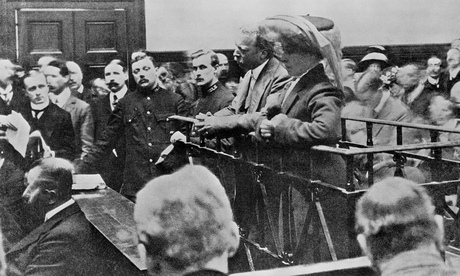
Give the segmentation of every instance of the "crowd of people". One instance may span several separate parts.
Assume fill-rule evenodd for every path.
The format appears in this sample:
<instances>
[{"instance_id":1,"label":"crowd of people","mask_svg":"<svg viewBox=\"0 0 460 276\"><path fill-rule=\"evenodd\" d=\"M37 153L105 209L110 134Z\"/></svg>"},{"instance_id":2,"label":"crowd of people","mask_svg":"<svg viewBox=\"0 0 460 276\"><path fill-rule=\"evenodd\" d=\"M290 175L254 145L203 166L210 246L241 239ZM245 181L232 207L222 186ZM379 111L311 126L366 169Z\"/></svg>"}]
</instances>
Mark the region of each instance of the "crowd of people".
<instances>
[{"instance_id":1,"label":"crowd of people","mask_svg":"<svg viewBox=\"0 0 460 276\"><path fill-rule=\"evenodd\" d=\"M345 159L327 152L310 151L314 145L336 146L341 139L341 116L419 123L460 130L460 48L454 42L446 54L447 69L442 69L442 57L430 57L425 64L410 63L395 67L387 57L386 48L372 45L360 62L342 58L340 32L332 20L312 16L271 16L259 22L241 27L235 38L234 61L247 73L241 79L230 78L227 56L205 49L190 51L190 68L176 63L157 64L145 50L132 53L129 69L120 58L106 63L103 77L91 81L91 89L82 85L83 75L79 64L44 55L34 68L25 70L7 59L0 59L0 209L8 273L12 275L89 275L85 271L95 271L92 265L82 266L81 263L94 264L98 253L92 240L93 229L71 196L72 173L99 173L111 188L136 203L135 218L138 225L139 242L146 247L147 266L152 275L225 275L228 272L226 259L235 254L238 248L238 231L235 221L251 238L275 251L284 250L286 228L291 226L282 223L282 189L276 176L265 180L263 190L270 204L267 216L278 222L269 226L280 234L270 237L259 233L268 227L256 208L262 201L259 181L243 163L224 167L227 178L216 172L220 169L202 160L220 179L203 166L184 166L189 161L182 151L173 152L165 159L165 151L172 142L185 141L187 122L168 119L172 114L194 119L193 135L211 140L218 136L228 149L245 149L245 155L253 160L309 179L316 179L342 188L346 183ZM404 251L399 247L387 254L381 250L393 237L373 237L384 230L386 234L393 223L375 215L388 210L380 205L396 204L392 210L400 210L398 203L416 197L413 209L416 218L408 223L427 225L426 235L420 238L421 249L438 265L442 242L425 192L411 182L388 177L394 174L390 169L376 174L377 180L385 180L371 189L358 205L358 242L383 272L403 263L392 258ZM322 197L323 209L338 259L349 257L345 216L341 216L345 199ZM300 240L310 199L304 186L294 185L290 192L295 233ZM373 129L373 145L396 145L396 128L387 125L376 125ZM367 144L366 123L349 121L346 126L347 136L352 143ZM429 167L422 162L410 162L407 177L419 183L432 181ZM429 133L417 130L404 131L404 143L422 143L430 141ZM374 159L374 168L391 168L395 165L391 155L380 155ZM319 256L309 247L298 251L302 263L310 263ZM458 167L446 167L445 180L458 179ZM444 150L448 158L460 160L459 148ZM458 134L440 134L440 141L457 141ZM137 89L130 91L127 83L131 71ZM327 243L321 242L321 259L327 259ZM419 250L419 243L410 243L404 250ZM359 174L358 184L366 185L366 173ZM401 214L401 223L406 223L411 214ZM406 192L384 195L391 188ZM384 221L376 229L373 219ZM385 210L366 213L372 208L384 208ZM366 160L356 160L363 169ZM237 189L239 197L228 196ZM413 229L397 227L411 234ZM258 141L257 153L251 143ZM29 141L22 147L20 140Z\"/></svg>"}]
</instances>

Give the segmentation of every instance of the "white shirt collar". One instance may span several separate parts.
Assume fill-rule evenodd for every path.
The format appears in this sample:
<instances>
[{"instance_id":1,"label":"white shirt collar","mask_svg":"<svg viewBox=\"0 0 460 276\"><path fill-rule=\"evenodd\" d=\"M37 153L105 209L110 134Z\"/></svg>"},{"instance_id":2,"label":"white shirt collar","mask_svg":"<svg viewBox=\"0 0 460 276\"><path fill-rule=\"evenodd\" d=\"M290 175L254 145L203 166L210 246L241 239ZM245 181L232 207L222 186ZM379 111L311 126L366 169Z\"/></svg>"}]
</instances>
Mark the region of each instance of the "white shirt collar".
<instances>
[{"instance_id":1,"label":"white shirt collar","mask_svg":"<svg viewBox=\"0 0 460 276\"><path fill-rule=\"evenodd\" d=\"M54 95L52 101L52 102L56 104L61 108L62 108L70 97L71 96L71 92L69 88L67 87L66 87L63 92L62 92L58 95L56 95L52 93L50 94ZM56 102L57 100L57 104Z\"/></svg>"},{"instance_id":2,"label":"white shirt collar","mask_svg":"<svg viewBox=\"0 0 460 276\"><path fill-rule=\"evenodd\" d=\"M82 92L83 94L84 89L83 85L81 85L77 90L77 92L81 94Z\"/></svg>"},{"instance_id":3,"label":"white shirt collar","mask_svg":"<svg viewBox=\"0 0 460 276\"><path fill-rule=\"evenodd\" d=\"M64 203L53 209L47 212L45 216L45 221L49 220L51 218L59 212L63 210L68 207L74 203L75 203L74 199L70 198L72 199L70 199Z\"/></svg>"},{"instance_id":4,"label":"white shirt collar","mask_svg":"<svg viewBox=\"0 0 460 276\"><path fill-rule=\"evenodd\" d=\"M254 69L252 71L252 75L255 79L256 80L257 80L261 72L268 62L268 58L266 61Z\"/></svg>"},{"instance_id":5,"label":"white shirt collar","mask_svg":"<svg viewBox=\"0 0 460 276\"><path fill-rule=\"evenodd\" d=\"M374 112L377 114L379 114L383 108L385 104L391 95L391 93L387 90L386 90L382 92L382 97L378 105L374 108Z\"/></svg>"},{"instance_id":6,"label":"white shirt collar","mask_svg":"<svg viewBox=\"0 0 460 276\"><path fill-rule=\"evenodd\" d=\"M126 94L128 90L127 86L125 84L121 90L115 93L111 92L110 93L109 99L112 110L114 109L113 106L114 99L114 95L116 95L118 101L123 98Z\"/></svg>"},{"instance_id":7,"label":"white shirt collar","mask_svg":"<svg viewBox=\"0 0 460 276\"><path fill-rule=\"evenodd\" d=\"M0 94L7 94L12 92L12 85L10 84L4 89L0 87Z\"/></svg>"},{"instance_id":8,"label":"white shirt collar","mask_svg":"<svg viewBox=\"0 0 460 276\"><path fill-rule=\"evenodd\" d=\"M449 70L450 79L452 79L456 77L460 71L460 66L452 70Z\"/></svg>"},{"instance_id":9,"label":"white shirt collar","mask_svg":"<svg viewBox=\"0 0 460 276\"><path fill-rule=\"evenodd\" d=\"M427 79L430 84L435 85L439 83L439 78L436 79L430 76L428 76Z\"/></svg>"}]
</instances>

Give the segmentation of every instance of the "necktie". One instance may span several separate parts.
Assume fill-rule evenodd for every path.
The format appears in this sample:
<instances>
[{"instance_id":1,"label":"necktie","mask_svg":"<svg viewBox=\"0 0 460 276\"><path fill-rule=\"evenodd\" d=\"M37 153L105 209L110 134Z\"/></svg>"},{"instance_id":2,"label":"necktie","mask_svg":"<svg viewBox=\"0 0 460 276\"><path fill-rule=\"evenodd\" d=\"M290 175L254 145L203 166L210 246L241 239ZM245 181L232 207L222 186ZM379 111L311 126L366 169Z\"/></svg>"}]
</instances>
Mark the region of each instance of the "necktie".
<instances>
[{"instance_id":1,"label":"necktie","mask_svg":"<svg viewBox=\"0 0 460 276\"><path fill-rule=\"evenodd\" d=\"M118 102L118 98L114 93L113 97L112 108L113 111L116 106Z\"/></svg>"},{"instance_id":2,"label":"necktie","mask_svg":"<svg viewBox=\"0 0 460 276\"><path fill-rule=\"evenodd\" d=\"M46 108L40 110L32 109L33 115L34 118L39 119L39 118L42 113Z\"/></svg>"},{"instance_id":3,"label":"necktie","mask_svg":"<svg viewBox=\"0 0 460 276\"><path fill-rule=\"evenodd\" d=\"M9 105L11 97L9 97L10 93L5 93L7 94L1 94L1 98L4 100L7 105Z\"/></svg>"}]
</instances>

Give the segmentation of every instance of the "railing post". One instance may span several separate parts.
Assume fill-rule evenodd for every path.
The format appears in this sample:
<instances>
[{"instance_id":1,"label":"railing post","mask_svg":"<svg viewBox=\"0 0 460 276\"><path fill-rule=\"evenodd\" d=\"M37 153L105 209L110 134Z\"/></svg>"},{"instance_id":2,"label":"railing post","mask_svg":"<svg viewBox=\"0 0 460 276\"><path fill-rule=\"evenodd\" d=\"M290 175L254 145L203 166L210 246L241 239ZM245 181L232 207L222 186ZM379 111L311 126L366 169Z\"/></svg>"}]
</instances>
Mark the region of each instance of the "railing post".
<instances>
[{"instance_id":1,"label":"railing post","mask_svg":"<svg viewBox=\"0 0 460 276\"><path fill-rule=\"evenodd\" d=\"M369 186L373 185L374 181L374 172L373 167L374 163L373 158L374 160L374 156L371 152L370 154L367 154L367 161L366 168L368 175L367 180L368 178L368 184ZM372 140L373 132L373 126L371 122L366 122L367 136L367 146L369 147L373 147L373 138Z\"/></svg>"},{"instance_id":2,"label":"railing post","mask_svg":"<svg viewBox=\"0 0 460 276\"><path fill-rule=\"evenodd\" d=\"M346 123L346 119L342 118L341 119L341 123L342 137L342 141L346 141L348 139L347 136Z\"/></svg>"}]
</instances>

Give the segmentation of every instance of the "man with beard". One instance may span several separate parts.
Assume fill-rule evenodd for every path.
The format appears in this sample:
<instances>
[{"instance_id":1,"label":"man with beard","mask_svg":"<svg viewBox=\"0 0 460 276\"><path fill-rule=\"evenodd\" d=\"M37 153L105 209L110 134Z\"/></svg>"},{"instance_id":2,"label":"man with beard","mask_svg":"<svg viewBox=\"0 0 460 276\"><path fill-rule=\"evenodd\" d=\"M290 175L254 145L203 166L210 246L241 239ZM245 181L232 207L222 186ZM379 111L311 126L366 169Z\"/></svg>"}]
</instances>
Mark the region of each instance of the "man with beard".
<instances>
[{"instance_id":1,"label":"man with beard","mask_svg":"<svg viewBox=\"0 0 460 276\"><path fill-rule=\"evenodd\" d=\"M66 63L67 67L69 70L69 87L71 90L73 95L74 95L79 99L84 101L88 103L92 103L93 99L97 98L97 95L92 93L91 89L86 88L82 85L83 75L82 71L80 67L76 62L72 61L67 61Z\"/></svg>"},{"instance_id":2,"label":"man with beard","mask_svg":"<svg viewBox=\"0 0 460 276\"><path fill-rule=\"evenodd\" d=\"M110 116L102 136L98 141L93 151L83 159L83 163L78 171L87 171L104 162L120 140L123 139L126 145L125 156L125 167L123 175L123 183L120 193L134 201L136 193L152 178L160 175L164 172L155 166L155 162L160 157L160 153L170 144L170 133L179 130L182 126L176 121L168 121L168 117L175 115L188 116L188 110L183 99L180 95L169 92L159 86L156 70L153 59L144 52L134 52L132 56L132 70L134 79L137 84L137 91L128 94L120 100Z\"/></svg>"},{"instance_id":3,"label":"man with beard","mask_svg":"<svg viewBox=\"0 0 460 276\"><path fill-rule=\"evenodd\" d=\"M413 114L427 120L428 116L429 118L429 113L428 109L431 99L435 92L425 86L424 82L425 76L423 70L418 66L414 64L407 64L399 69L396 75L396 83L404 89L404 93L401 99L409 108Z\"/></svg>"},{"instance_id":4,"label":"man with beard","mask_svg":"<svg viewBox=\"0 0 460 276\"><path fill-rule=\"evenodd\" d=\"M218 53L217 52L218 64L218 65L216 69L216 75L220 82L223 84L225 83L229 76L229 64L228 59L224 54Z\"/></svg>"},{"instance_id":5,"label":"man with beard","mask_svg":"<svg viewBox=\"0 0 460 276\"><path fill-rule=\"evenodd\" d=\"M59 107L70 113L75 134L76 153L74 158L77 162L90 151L93 145L94 135L94 124L92 115L89 104L79 99L73 95L69 87L70 74L65 61L61 60L54 60L42 69L46 78L50 92L50 100Z\"/></svg>"},{"instance_id":6,"label":"man with beard","mask_svg":"<svg viewBox=\"0 0 460 276\"><path fill-rule=\"evenodd\" d=\"M128 79L127 69L123 62L117 58L108 63L104 70L105 80L106 85L110 89L110 93L105 96L94 101L92 107L95 129L95 144L101 139L109 118L119 101L129 92L126 83ZM100 173L105 182L113 189L119 192L123 181L125 145L124 140L121 139L110 154L109 159L100 171Z\"/></svg>"},{"instance_id":7,"label":"man with beard","mask_svg":"<svg viewBox=\"0 0 460 276\"><path fill-rule=\"evenodd\" d=\"M69 161L59 158L44 158L33 164L26 177L27 186L23 194L24 200L35 210L35 214L43 223L26 236L6 253L8 275L107 275L97 271L104 267L97 251L98 243L95 237L95 230L71 196L73 166Z\"/></svg>"}]
</instances>

